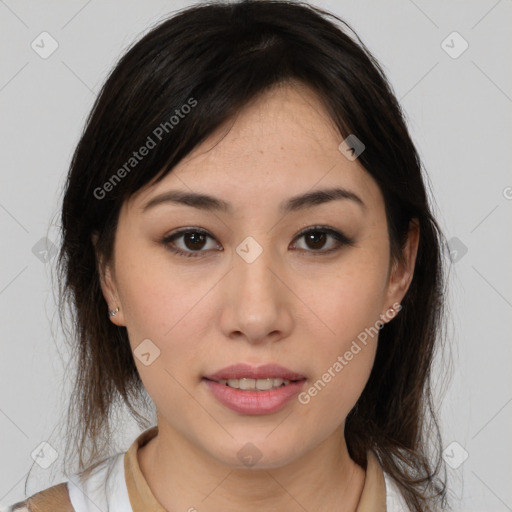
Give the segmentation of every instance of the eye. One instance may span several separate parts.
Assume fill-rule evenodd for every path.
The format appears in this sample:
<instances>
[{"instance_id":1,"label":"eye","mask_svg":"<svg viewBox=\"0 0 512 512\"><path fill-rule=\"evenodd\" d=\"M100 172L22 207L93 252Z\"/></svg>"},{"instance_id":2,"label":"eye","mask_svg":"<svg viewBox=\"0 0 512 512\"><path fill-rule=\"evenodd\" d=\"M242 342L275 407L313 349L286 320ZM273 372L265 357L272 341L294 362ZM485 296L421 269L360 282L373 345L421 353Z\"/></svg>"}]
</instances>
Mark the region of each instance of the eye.
<instances>
[{"instance_id":1,"label":"eye","mask_svg":"<svg viewBox=\"0 0 512 512\"><path fill-rule=\"evenodd\" d=\"M207 232L199 228L186 228L165 237L162 242L171 251L179 255L187 257L197 257L201 256L202 249L205 247L205 241L209 238L214 239ZM175 240L179 239L183 237L183 243L185 247L183 248L176 247Z\"/></svg>"},{"instance_id":2,"label":"eye","mask_svg":"<svg viewBox=\"0 0 512 512\"><path fill-rule=\"evenodd\" d=\"M354 240L348 237L341 232L334 229L322 226L314 226L302 231L295 239L295 241L303 237L308 247L304 248L299 248L299 250L318 255L329 254L338 250L345 245L354 246ZM201 257L203 252L209 249L215 249L216 243L212 247L208 248L206 243L209 238L215 240L208 232L200 228L185 228L165 237L162 242L170 251L181 256L190 257ZM326 250L321 250L326 244L330 237L332 247ZM176 241L180 239L183 239L180 248Z\"/></svg>"},{"instance_id":3,"label":"eye","mask_svg":"<svg viewBox=\"0 0 512 512\"><path fill-rule=\"evenodd\" d=\"M303 231L295 238L298 239L303 238L307 246L304 250L315 255L320 255L329 254L338 250L344 245L353 246L354 244L354 240L337 230L323 226L314 226ZM330 237L331 239L331 248L324 250L318 250L323 248ZM314 249L308 251L308 247Z\"/></svg>"}]
</instances>

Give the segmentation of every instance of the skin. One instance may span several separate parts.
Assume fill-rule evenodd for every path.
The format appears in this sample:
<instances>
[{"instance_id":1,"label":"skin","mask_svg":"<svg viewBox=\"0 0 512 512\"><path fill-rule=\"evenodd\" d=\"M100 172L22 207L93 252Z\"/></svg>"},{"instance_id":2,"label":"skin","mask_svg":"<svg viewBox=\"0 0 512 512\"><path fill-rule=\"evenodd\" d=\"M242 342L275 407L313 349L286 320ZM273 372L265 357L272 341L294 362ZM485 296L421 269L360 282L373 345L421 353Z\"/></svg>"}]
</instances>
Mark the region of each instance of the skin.
<instances>
[{"instance_id":1,"label":"skin","mask_svg":"<svg viewBox=\"0 0 512 512\"><path fill-rule=\"evenodd\" d=\"M127 328L132 350L148 337L161 353L148 367L134 357L142 382L157 407L159 435L138 451L141 470L157 500L168 510L233 511L356 511L366 472L349 457L344 437L345 419L364 389L374 363L377 335L306 405L293 398L282 411L257 416L237 413L220 404L201 380L203 376L240 361L254 365L275 362L307 376L306 390L348 349L359 334L389 312L389 307L401 301L411 283L418 243L418 228L413 223L404 250L405 264L396 266L390 259L384 200L379 187L357 160L351 162L337 149L342 139L316 95L304 85L280 85L260 96L177 165L161 182L141 189L124 204L120 214L113 259L102 267L101 286L110 309L120 308L111 321ZM142 207L155 196L170 189L210 194L232 203L233 213L203 211L190 206L167 203L142 212ZM336 200L282 216L277 205L289 197L329 186L341 186L354 192L365 202L365 209L352 200ZM323 245L296 235L304 228L317 225L328 226L354 239L354 246L342 245L336 252L320 254L340 245L329 235ZM198 258L174 255L161 239L182 227L201 227L211 235L201 244L185 236L174 240L175 246L189 252L202 251ZM264 250L250 265L234 251L250 235ZM262 455L253 467L244 467L236 453L250 441Z\"/></svg>"}]
</instances>

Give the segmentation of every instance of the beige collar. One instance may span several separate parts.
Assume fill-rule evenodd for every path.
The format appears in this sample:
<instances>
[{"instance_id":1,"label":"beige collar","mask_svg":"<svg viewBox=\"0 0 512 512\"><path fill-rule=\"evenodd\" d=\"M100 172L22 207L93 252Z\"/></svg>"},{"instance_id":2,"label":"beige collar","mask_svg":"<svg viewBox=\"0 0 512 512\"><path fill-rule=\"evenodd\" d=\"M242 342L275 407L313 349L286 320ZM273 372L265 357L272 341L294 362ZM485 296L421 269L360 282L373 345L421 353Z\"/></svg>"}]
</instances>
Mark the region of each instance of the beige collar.
<instances>
[{"instance_id":1,"label":"beige collar","mask_svg":"<svg viewBox=\"0 0 512 512\"><path fill-rule=\"evenodd\" d=\"M158 434L158 426L154 426L140 434L127 451L124 458L125 475L128 493L133 512L166 512L153 495L142 473L138 463L137 450ZM373 451L367 451L367 465L365 481L359 504L356 512L386 512L386 489L383 471Z\"/></svg>"}]
</instances>

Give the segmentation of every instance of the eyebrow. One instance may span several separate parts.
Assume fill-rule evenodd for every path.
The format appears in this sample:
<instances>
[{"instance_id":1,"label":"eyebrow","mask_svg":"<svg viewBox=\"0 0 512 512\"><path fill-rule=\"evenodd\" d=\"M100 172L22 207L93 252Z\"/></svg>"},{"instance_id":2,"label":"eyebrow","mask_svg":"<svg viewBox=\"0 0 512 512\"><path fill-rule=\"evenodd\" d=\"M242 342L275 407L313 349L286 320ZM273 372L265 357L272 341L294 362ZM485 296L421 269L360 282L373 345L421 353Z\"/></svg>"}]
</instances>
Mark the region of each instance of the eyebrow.
<instances>
[{"instance_id":1,"label":"eyebrow","mask_svg":"<svg viewBox=\"0 0 512 512\"><path fill-rule=\"evenodd\" d=\"M207 211L217 211L227 213L232 213L233 209L231 204L219 198L205 194L188 192L184 191L173 190L164 192L156 196L146 203L142 209L143 213L158 205L170 203L181 204ZM353 192L344 188L337 187L332 188L317 190L292 197L280 203L279 208L280 213L284 214L301 210L336 200L348 200L357 204L365 211L367 206L359 196Z\"/></svg>"}]
</instances>

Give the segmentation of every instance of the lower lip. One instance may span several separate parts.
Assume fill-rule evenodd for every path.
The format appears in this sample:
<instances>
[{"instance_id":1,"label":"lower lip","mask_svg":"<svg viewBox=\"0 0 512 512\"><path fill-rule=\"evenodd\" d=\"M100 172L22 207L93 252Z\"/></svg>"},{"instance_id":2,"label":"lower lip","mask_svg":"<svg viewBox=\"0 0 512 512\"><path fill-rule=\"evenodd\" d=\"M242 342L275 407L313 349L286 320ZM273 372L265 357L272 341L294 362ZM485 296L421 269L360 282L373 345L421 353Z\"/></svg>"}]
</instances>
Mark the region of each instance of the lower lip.
<instances>
[{"instance_id":1,"label":"lower lip","mask_svg":"<svg viewBox=\"0 0 512 512\"><path fill-rule=\"evenodd\" d=\"M211 380L203 379L204 381L218 401L230 409L237 412L245 414L256 415L267 414L279 411L295 396L299 393L305 383L305 379L293 382L275 389L263 391L245 391L233 388L228 386Z\"/></svg>"}]
</instances>

